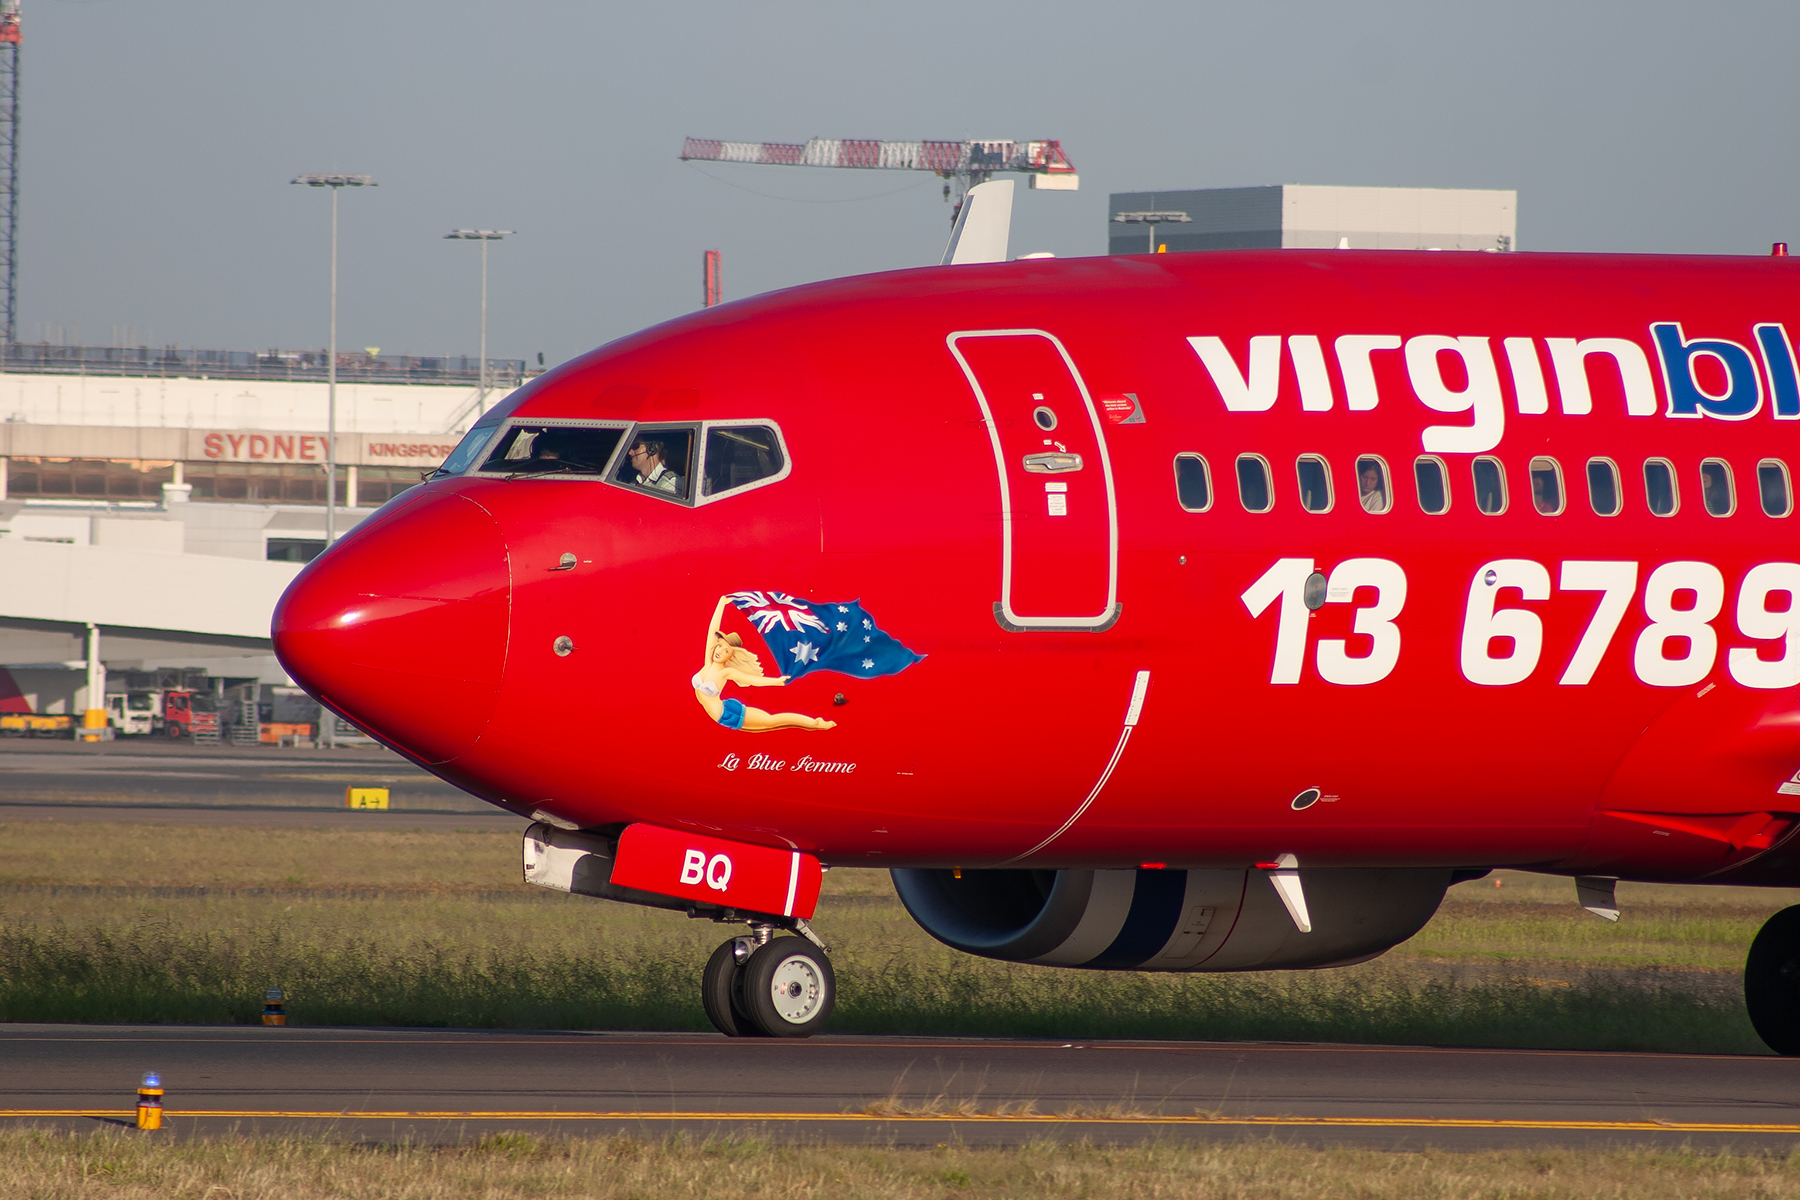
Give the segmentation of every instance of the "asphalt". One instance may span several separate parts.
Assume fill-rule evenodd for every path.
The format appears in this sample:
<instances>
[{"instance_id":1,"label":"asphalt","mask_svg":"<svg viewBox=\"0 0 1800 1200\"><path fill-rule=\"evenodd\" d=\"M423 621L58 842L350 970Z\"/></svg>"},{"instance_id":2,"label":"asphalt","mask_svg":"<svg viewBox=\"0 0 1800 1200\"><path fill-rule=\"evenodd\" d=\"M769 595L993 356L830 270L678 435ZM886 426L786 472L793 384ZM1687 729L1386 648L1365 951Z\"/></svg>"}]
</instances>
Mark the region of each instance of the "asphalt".
<instances>
[{"instance_id":1,"label":"asphalt","mask_svg":"<svg viewBox=\"0 0 1800 1200\"><path fill-rule=\"evenodd\" d=\"M1631 1144L1785 1150L1800 1140L1800 1060L1758 1057L1232 1043L1089 1042L825 1036L806 1041L730 1039L712 1035L233 1027L91 1027L0 1025L0 1122L76 1128L132 1122L136 1086L144 1070L158 1070L165 1088L165 1126L174 1137L224 1132L311 1132L352 1139L447 1142L506 1128L563 1134L736 1135L885 1144L1000 1143L1080 1137L1106 1142L1254 1137L1387 1148Z\"/></svg>"},{"instance_id":2,"label":"asphalt","mask_svg":"<svg viewBox=\"0 0 1800 1200\"><path fill-rule=\"evenodd\" d=\"M19 821L216 824L286 827L366 828L383 825L411 828L523 828L522 819L469 796L378 745L323 750L254 746L204 746L145 737L93 744L34 739L0 739L0 823ZM391 807L386 811L348 810L343 806L346 787L388 787Z\"/></svg>"}]
</instances>

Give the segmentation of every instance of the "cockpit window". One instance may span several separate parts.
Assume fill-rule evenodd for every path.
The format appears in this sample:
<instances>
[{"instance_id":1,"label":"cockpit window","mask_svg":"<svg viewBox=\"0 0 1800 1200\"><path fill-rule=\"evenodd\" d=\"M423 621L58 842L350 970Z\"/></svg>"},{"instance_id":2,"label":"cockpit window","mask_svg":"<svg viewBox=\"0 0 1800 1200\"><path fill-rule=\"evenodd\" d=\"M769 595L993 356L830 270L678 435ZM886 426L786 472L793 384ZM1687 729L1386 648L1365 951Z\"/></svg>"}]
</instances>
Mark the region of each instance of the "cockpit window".
<instances>
[{"instance_id":1,"label":"cockpit window","mask_svg":"<svg viewBox=\"0 0 1800 1200\"><path fill-rule=\"evenodd\" d=\"M472 427L442 464L432 473L432 477L461 474L473 465L499 425L498 419L484 419Z\"/></svg>"},{"instance_id":2,"label":"cockpit window","mask_svg":"<svg viewBox=\"0 0 1800 1200\"><path fill-rule=\"evenodd\" d=\"M706 431L702 495L708 497L731 491L774 476L782 470L785 460L773 427L765 425L720 425L708 427Z\"/></svg>"},{"instance_id":3,"label":"cockpit window","mask_svg":"<svg viewBox=\"0 0 1800 1200\"><path fill-rule=\"evenodd\" d=\"M691 471L695 431L692 425L670 426L639 425L633 431L613 477L615 482L661 495L671 500L688 501L692 492Z\"/></svg>"},{"instance_id":4,"label":"cockpit window","mask_svg":"<svg viewBox=\"0 0 1800 1200\"><path fill-rule=\"evenodd\" d=\"M494 474L509 477L603 474L624 431L618 427L572 426L541 424L518 424L509 428L494 445L480 468L481 474Z\"/></svg>"},{"instance_id":5,"label":"cockpit window","mask_svg":"<svg viewBox=\"0 0 1800 1200\"><path fill-rule=\"evenodd\" d=\"M762 421L741 420L637 425L621 443L617 464L608 477L613 484L681 503L701 505L786 478L790 465L780 432L774 424Z\"/></svg>"}]
</instances>

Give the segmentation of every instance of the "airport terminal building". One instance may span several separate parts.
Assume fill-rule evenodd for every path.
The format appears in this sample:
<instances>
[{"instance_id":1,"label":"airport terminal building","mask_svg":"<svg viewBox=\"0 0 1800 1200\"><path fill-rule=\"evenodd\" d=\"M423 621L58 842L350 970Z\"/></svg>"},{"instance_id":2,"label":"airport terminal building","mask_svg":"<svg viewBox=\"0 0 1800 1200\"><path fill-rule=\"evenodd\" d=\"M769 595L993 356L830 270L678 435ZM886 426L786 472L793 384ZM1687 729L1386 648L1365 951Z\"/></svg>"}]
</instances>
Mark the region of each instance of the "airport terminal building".
<instances>
[{"instance_id":1,"label":"airport terminal building","mask_svg":"<svg viewBox=\"0 0 1800 1200\"><path fill-rule=\"evenodd\" d=\"M80 714L99 707L105 693L153 682L260 698L264 709L289 683L271 654L267 621L275 601L302 564L324 549L328 388L325 354L15 345L0 354L0 574L0 714ZM335 486L340 534L439 464L478 416L529 377L522 360L489 360L485 397L476 359L339 354Z\"/></svg>"}]
</instances>

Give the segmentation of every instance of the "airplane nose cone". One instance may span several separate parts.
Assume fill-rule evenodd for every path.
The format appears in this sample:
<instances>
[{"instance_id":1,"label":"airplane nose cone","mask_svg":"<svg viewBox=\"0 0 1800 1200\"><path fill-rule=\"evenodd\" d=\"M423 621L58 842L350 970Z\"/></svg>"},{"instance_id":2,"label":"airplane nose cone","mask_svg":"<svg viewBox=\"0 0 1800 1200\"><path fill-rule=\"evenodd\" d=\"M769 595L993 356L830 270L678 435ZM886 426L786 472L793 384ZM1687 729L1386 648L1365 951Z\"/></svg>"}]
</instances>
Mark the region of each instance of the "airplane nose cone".
<instances>
[{"instance_id":1,"label":"airplane nose cone","mask_svg":"<svg viewBox=\"0 0 1800 1200\"><path fill-rule=\"evenodd\" d=\"M457 495L412 504L351 535L309 566L288 588L274 614L273 635L277 657L297 682L356 724L430 763L446 762L469 749L483 732L494 709L505 664L511 589L507 548L500 529L485 509Z\"/></svg>"}]
</instances>

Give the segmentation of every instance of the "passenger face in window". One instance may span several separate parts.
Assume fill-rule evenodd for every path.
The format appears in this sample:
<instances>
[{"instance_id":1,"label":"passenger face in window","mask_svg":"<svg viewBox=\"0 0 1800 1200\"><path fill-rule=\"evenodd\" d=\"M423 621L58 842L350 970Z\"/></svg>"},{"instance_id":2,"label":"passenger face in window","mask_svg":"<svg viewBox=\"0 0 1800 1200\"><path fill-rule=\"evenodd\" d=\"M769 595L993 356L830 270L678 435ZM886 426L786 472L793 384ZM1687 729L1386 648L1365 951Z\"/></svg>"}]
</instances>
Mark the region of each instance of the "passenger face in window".
<instances>
[{"instance_id":1,"label":"passenger face in window","mask_svg":"<svg viewBox=\"0 0 1800 1200\"><path fill-rule=\"evenodd\" d=\"M1362 506L1367 512L1380 513L1385 511L1388 503L1386 498L1384 481L1379 466L1373 463L1365 463L1359 474L1359 493Z\"/></svg>"},{"instance_id":2,"label":"passenger face in window","mask_svg":"<svg viewBox=\"0 0 1800 1200\"><path fill-rule=\"evenodd\" d=\"M1545 458L1531 460L1528 468L1534 507L1540 515L1558 515L1562 508L1562 503L1559 476L1553 460Z\"/></svg>"}]
</instances>

